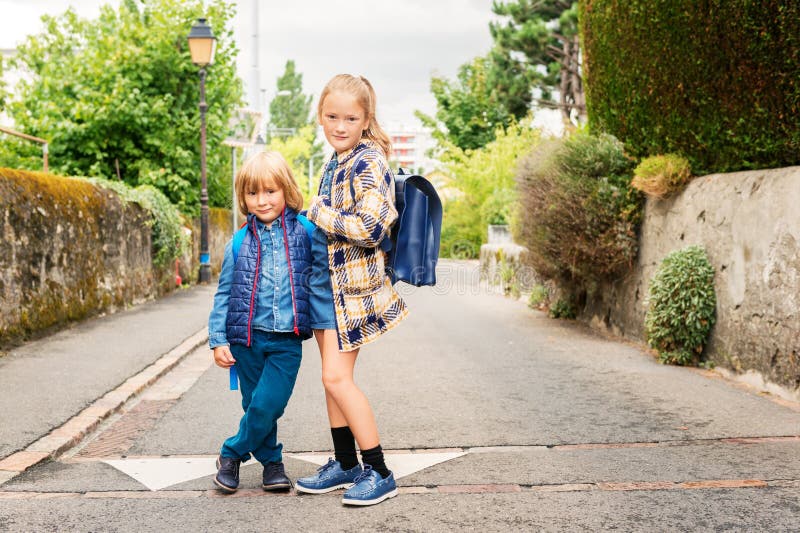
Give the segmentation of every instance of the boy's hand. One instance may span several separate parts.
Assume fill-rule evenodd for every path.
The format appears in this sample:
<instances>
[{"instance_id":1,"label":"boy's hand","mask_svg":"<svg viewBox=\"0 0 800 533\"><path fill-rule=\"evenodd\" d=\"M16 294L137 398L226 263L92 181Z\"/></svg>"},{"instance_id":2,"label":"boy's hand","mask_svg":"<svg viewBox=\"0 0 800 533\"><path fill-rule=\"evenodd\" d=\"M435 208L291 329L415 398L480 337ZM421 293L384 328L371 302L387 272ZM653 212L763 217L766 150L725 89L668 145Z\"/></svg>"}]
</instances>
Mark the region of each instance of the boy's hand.
<instances>
[{"instance_id":1,"label":"boy's hand","mask_svg":"<svg viewBox=\"0 0 800 533\"><path fill-rule=\"evenodd\" d=\"M218 366L222 368L229 368L234 365L236 361L233 357L231 352L229 346L218 346L213 349L214 362Z\"/></svg>"}]
</instances>

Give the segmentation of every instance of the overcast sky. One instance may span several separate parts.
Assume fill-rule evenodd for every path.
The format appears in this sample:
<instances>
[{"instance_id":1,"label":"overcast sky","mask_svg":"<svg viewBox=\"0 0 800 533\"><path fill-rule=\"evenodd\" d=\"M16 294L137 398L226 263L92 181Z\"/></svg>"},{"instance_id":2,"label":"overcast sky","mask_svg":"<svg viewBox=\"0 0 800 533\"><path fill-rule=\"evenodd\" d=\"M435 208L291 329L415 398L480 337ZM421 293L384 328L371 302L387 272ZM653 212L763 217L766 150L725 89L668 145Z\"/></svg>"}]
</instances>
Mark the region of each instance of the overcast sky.
<instances>
[{"instance_id":1,"label":"overcast sky","mask_svg":"<svg viewBox=\"0 0 800 533\"><path fill-rule=\"evenodd\" d=\"M259 2L258 13L260 40L258 51L261 96L268 102L275 94L275 83L288 59L295 60L298 71L303 74L304 91L317 96L328 79L341 72L365 75L374 84L378 99L378 117L383 122L399 122L412 126L418 124L412 113L418 109L430 114L435 113L435 101L429 89L431 75L439 75L454 78L459 66L488 51L491 45L488 24L492 16L490 0L284 0ZM99 6L106 3L117 4L118 0L0 0L0 48L14 48L27 35L41 30L40 15L45 14L60 14L72 5L82 17L97 16ZM240 0L234 28L239 49L239 72L247 87L253 85L253 0Z\"/></svg>"}]
</instances>

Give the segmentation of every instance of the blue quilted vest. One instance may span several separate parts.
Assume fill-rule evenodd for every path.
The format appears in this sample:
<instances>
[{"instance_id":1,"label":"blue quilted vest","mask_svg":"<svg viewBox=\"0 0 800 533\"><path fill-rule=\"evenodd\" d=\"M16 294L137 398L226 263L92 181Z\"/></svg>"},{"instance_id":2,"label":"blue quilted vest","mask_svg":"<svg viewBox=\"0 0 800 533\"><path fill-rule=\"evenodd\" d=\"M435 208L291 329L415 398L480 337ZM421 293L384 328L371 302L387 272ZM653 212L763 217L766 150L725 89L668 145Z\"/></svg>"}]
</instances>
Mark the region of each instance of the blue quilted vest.
<instances>
[{"instance_id":1,"label":"blue quilted vest","mask_svg":"<svg viewBox=\"0 0 800 533\"><path fill-rule=\"evenodd\" d=\"M255 215L249 214L247 220L247 225L241 229L245 234L238 251L233 250L234 262L234 272L226 320L226 332L228 343L251 346L252 322L255 313L256 297L261 265L261 243L257 231L257 221ZM303 339L311 338L309 299L307 277L311 271L311 245L306 229L297 218L297 212L287 207L282 214L282 225L284 232L284 242L288 244L288 262L292 295L294 323L294 332Z\"/></svg>"}]
</instances>

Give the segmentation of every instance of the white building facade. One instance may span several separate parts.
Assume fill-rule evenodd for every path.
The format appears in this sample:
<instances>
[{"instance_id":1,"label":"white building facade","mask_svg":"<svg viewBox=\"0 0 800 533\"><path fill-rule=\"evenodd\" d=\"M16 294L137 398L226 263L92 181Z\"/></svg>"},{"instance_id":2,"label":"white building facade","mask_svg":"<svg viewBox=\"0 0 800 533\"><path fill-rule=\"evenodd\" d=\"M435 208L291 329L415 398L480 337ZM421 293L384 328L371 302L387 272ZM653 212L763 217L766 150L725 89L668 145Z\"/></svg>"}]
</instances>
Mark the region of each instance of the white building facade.
<instances>
[{"instance_id":1,"label":"white building facade","mask_svg":"<svg viewBox=\"0 0 800 533\"><path fill-rule=\"evenodd\" d=\"M424 175L433 171L439 163L427 155L435 145L430 129L421 127L410 127L399 124L390 124L385 129L392 143L392 153L390 157L390 164L394 167L403 167Z\"/></svg>"}]
</instances>

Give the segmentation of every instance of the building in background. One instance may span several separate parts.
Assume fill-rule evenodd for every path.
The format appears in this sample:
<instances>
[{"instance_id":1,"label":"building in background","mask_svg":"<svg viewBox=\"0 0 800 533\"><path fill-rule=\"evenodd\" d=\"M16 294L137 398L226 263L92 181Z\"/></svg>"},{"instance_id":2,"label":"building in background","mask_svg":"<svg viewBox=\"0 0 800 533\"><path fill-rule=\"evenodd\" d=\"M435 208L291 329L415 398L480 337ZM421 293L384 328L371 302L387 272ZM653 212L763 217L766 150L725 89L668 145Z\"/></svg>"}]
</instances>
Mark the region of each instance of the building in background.
<instances>
[{"instance_id":1,"label":"building in background","mask_svg":"<svg viewBox=\"0 0 800 533\"><path fill-rule=\"evenodd\" d=\"M400 167L407 168L416 173L424 175L433 171L436 167L438 162L430 158L427 154L436 145L429 128L411 127L400 124L393 124L389 123L385 130L389 136L392 144L392 153L390 157L390 164L394 167Z\"/></svg>"}]
</instances>

